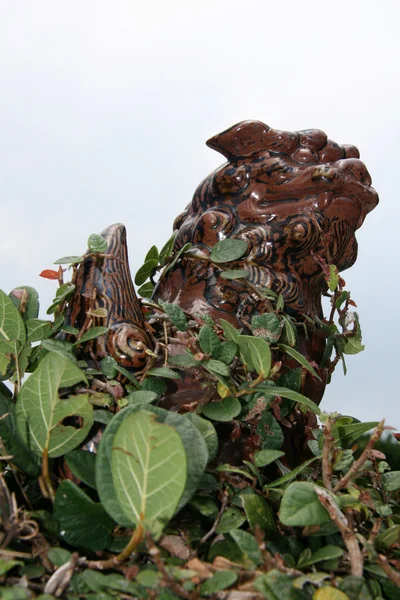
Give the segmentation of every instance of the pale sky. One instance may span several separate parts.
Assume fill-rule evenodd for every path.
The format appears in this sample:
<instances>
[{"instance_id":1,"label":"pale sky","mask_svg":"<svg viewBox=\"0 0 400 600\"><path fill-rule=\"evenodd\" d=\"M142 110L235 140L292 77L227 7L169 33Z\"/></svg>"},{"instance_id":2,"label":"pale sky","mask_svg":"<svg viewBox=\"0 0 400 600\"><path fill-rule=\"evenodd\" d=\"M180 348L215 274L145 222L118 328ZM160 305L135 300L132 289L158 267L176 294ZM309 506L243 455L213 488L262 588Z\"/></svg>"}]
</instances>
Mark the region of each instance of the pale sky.
<instances>
[{"instance_id":1,"label":"pale sky","mask_svg":"<svg viewBox=\"0 0 400 600\"><path fill-rule=\"evenodd\" d=\"M131 270L135 274L151 244L162 244L169 237L175 216L188 204L198 183L224 159L204 145L207 138L244 119L258 119L277 129L322 128L333 141L357 145L382 201L358 233L359 259L344 276L358 306L366 351L348 359L349 373L345 378L338 369L320 407L355 416L364 421L386 418L388 423L400 428L400 402L397 378L400 330L397 304L398 292L399 209L397 203L397 154L400 135L399 59L400 55L399 5L396 0L297 1L243 0L160 1L94 0L1 0L0 5L0 155L1 159L0 180L0 287L7 292L19 285L31 285L40 292L43 315L55 292L55 284L37 276L58 257L85 252L87 236L119 221L127 226Z\"/></svg>"}]
</instances>

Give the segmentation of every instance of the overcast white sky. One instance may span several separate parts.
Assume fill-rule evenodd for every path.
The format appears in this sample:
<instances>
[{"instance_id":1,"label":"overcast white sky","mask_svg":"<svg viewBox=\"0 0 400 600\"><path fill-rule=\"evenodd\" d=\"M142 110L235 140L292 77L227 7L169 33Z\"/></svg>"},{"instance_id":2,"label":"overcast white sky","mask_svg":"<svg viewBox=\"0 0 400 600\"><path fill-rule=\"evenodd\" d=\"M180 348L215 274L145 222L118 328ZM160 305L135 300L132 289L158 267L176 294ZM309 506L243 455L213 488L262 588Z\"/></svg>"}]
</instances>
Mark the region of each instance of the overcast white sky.
<instances>
[{"instance_id":1,"label":"overcast white sky","mask_svg":"<svg viewBox=\"0 0 400 600\"><path fill-rule=\"evenodd\" d=\"M210 136L243 119L259 119L278 129L322 128L335 142L357 144L382 201L358 233L360 259L344 276L358 306L367 350L348 360L349 372L346 379L337 371L321 406L366 420L387 418L388 423L400 428L399 368L399 210L398 206L399 74L399 5L396 0L296 1L244 0L182 1L74 0L0 1L0 160L0 287L7 292L21 284L37 287L45 310L55 293L55 283L37 277L59 257L84 252L88 235L118 221L127 225L131 269L134 274L150 246L168 239L175 216L187 205L199 181L224 160L203 144Z\"/></svg>"}]
</instances>

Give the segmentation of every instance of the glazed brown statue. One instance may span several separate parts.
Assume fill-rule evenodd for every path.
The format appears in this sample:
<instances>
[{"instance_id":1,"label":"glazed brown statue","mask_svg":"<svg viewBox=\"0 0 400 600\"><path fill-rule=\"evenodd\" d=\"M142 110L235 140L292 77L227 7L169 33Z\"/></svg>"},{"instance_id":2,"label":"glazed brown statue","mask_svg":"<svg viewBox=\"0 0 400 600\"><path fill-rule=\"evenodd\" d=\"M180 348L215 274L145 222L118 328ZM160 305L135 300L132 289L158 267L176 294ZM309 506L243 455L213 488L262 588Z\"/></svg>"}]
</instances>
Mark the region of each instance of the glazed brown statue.
<instances>
[{"instance_id":1,"label":"glazed brown statue","mask_svg":"<svg viewBox=\"0 0 400 600\"><path fill-rule=\"evenodd\" d=\"M371 178L355 146L341 146L332 141L320 130L289 132L275 130L258 121L245 121L211 138L206 144L225 156L227 161L199 185L190 204L175 221L175 252L189 242L192 246L159 280L152 298L178 304L190 316L209 315L217 322L221 318L240 328L248 329L252 316L267 312L269 303L262 291L267 288L283 296L286 312L301 323L308 317L322 318L321 297L327 290L325 266L333 263L341 272L353 265L357 256L356 230L361 226L366 216L378 203L378 195L371 186ZM157 344L157 333L145 323L140 303L135 294L128 268L125 232L123 225L114 225L102 233L109 245L102 260L89 254L77 271L75 293L67 314L67 324L81 329L89 308L107 308L109 333L90 346L90 357L97 359L110 355L122 366L138 374L154 362L154 350ZM303 333L301 327L298 331L298 348L316 368L320 381L308 374L300 390L319 404L324 391L328 370L320 365L325 346L325 338L318 329ZM177 411L192 400L204 402L215 399L209 388L206 396L199 373L194 368L177 384L172 382L161 404ZM209 256L216 243L227 238L246 241L247 250L240 260L224 265L215 264ZM248 271L248 278L229 280L220 275L227 268ZM169 353L179 353L172 342ZM287 356L283 364L291 365Z\"/></svg>"},{"instance_id":2,"label":"glazed brown statue","mask_svg":"<svg viewBox=\"0 0 400 600\"><path fill-rule=\"evenodd\" d=\"M375 207L378 201L377 193L371 186L371 178L365 166L359 159L359 151L353 146L341 146L333 142L320 130L289 132L275 130L258 121L244 121L212 138L206 143L229 159L199 185L189 206L175 221L174 226L178 231L175 243L176 250L188 242L192 243L196 253L208 257L211 249L218 241L228 237L246 240L249 252L236 264L230 264L231 269L239 268L249 271L249 282L256 288L268 287L284 297L286 311L298 317L306 315L322 317L321 298L327 288L321 260L334 264L341 272L353 265L357 256L355 232L362 224L367 213ZM209 314L216 319L223 318L238 326L243 326L252 315L265 312L265 302L255 294L245 281L228 281L219 275L225 269L206 262L184 257L160 282L154 297L177 303L188 312ZM318 334L299 340L300 350L318 365L324 349L324 340ZM324 387L314 380L304 391L317 403L321 400ZM323 370L319 373L324 383L327 376Z\"/></svg>"}]
</instances>

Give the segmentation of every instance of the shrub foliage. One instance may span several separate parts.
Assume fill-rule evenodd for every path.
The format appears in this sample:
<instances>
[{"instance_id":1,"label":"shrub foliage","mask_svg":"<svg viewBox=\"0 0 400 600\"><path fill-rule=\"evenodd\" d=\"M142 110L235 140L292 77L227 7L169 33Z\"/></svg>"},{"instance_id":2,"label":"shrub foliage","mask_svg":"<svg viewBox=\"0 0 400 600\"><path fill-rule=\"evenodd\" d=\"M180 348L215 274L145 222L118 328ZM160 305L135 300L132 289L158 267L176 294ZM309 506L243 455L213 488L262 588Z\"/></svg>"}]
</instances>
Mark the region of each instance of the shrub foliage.
<instances>
[{"instance_id":1,"label":"shrub foliage","mask_svg":"<svg viewBox=\"0 0 400 600\"><path fill-rule=\"evenodd\" d=\"M156 272L167 269L191 248L185 247L174 256L170 240L160 253L153 245L136 277L148 323L160 342L152 364L137 377L110 358L82 360L81 346L107 334L105 311L92 315L81 331L64 325L64 314L74 290L74 274L83 256L64 257L56 264L71 264L72 282L64 282L63 269L43 271L42 275L60 284L46 319L39 319L39 297L33 288L20 287L8 294L0 291L0 518L0 597L13 599L62 597L99 599L130 598L170 600L181 598L363 600L400 597L400 467L398 442L390 432L383 439L384 423L361 422L351 417L325 413L300 391L305 372L318 377L314 366L296 348L297 328L319 327L327 339L326 362L333 352L332 369L346 355L363 351L358 317L348 309L354 304L332 264L325 267L332 307L329 319L297 323L285 310L283 299L268 289L261 291L270 304L269 312L253 318L247 331L240 331L227 322L185 313L178 305L150 300ZM170 380L178 380L192 369L201 372L205 385L217 390L219 400L190 407L182 415L158 406ZM239 465L221 461L221 433L225 424L257 423L259 449ZM305 414L318 414L321 424L308 433L306 461L290 469L285 458L283 429L291 427L290 416L295 408ZM236 260L242 250L230 240L215 247L211 259L218 264ZM89 237L89 251L100 257L106 246L100 235ZM168 355L168 339L181 340L181 354ZM245 280L246 272L226 269L224 278ZM283 356L290 356L295 367L281 375Z\"/></svg>"}]
</instances>

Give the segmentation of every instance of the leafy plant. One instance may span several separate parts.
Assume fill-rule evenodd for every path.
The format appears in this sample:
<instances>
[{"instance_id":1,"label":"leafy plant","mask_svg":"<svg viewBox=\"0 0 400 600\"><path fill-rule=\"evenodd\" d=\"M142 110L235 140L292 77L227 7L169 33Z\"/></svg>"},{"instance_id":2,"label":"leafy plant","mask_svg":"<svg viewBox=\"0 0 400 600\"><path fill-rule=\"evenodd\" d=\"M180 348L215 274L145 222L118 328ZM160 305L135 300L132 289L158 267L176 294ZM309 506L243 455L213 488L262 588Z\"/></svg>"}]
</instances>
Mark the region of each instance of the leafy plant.
<instances>
[{"instance_id":1,"label":"leafy plant","mask_svg":"<svg viewBox=\"0 0 400 600\"><path fill-rule=\"evenodd\" d=\"M297 346L297 329L318 329L328 342L322 361L331 371L345 355L363 350L358 315L349 313L352 301L334 265L323 265L331 298L331 313L326 320L310 319L302 324L286 313L283 298L267 288L260 291L269 302L269 311L252 319L245 333L226 321L188 314L175 304L150 299L158 272L167 271L190 251L189 244L174 252L174 236L160 251L153 245L136 277L148 321L160 343L147 367L136 375L107 356L99 362L81 349L108 334L105 309L87 308L85 325L79 330L64 322L74 292L77 266L86 258L78 254L55 261L72 267L72 281L64 283L64 269L43 271L43 276L59 283L47 320L40 320L37 291L22 286L8 294L0 292L0 567L1 597L16 599L57 597L193 599L252 593L254 598L333 599L363 600L398 597L400 557L400 490L399 445L395 436L384 442L385 423L361 423L351 417L326 414L300 391L304 376L318 379L317 365L310 363ZM182 414L158 406L169 387L194 374L200 375L209 399L201 403L188 401ZM219 267L225 279L238 279L246 285L247 271L226 268L246 252L247 245L239 240L224 240L215 245L208 260ZM309 430L304 460L291 465L285 441L293 410L313 424L318 414L321 424ZM88 252L96 261L104 258L108 242L96 234L89 236ZM168 339L180 339L181 354L168 354ZM242 443L247 449L239 461L231 460ZM282 369L285 358L294 366Z\"/></svg>"}]
</instances>

